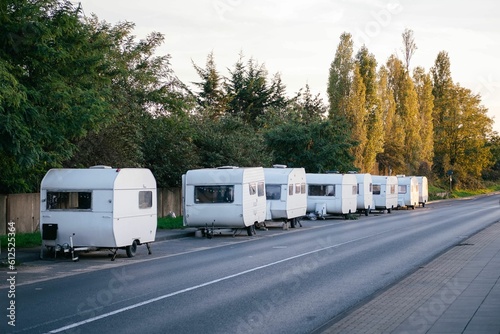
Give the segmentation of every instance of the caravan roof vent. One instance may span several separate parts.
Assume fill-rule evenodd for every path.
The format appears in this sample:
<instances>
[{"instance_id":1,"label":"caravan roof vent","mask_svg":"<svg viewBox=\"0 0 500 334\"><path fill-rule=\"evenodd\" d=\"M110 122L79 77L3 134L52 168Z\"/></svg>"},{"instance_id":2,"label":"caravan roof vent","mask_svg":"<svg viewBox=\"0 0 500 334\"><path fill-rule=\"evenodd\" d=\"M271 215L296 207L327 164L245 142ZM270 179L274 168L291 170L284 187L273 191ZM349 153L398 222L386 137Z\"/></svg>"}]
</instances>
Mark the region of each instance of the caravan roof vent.
<instances>
[{"instance_id":1,"label":"caravan roof vent","mask_svg":"<svg viewBox=\"0 0 500 334\"><path fill-rule=\"evenodd\" d=\"M281 164L276 164L272 166L274 167L272 168L284 168L282 169L287 168L287 165Z\"/></svg>"},{"instance_id":2,"label":"caravan roof vent","mask_svg":"<svg viewBox=\"0 0 500 334\"><path fill-rule=\"evenodd\" d=\"M240 167L237 166L219 166L221 167L217 167L217 169L236 169Z\"/></svg>"},{"instance_id":3,"label":"caravan roof vent","mask_svg":"<svg viewBox=\"0 0 500 334\"><path fill-rule=\"evenodd\" d=\"M97 165L89 167L91 169L109 169L113 168L111 166L101 165Z\"/></svg>"}]
</instances>

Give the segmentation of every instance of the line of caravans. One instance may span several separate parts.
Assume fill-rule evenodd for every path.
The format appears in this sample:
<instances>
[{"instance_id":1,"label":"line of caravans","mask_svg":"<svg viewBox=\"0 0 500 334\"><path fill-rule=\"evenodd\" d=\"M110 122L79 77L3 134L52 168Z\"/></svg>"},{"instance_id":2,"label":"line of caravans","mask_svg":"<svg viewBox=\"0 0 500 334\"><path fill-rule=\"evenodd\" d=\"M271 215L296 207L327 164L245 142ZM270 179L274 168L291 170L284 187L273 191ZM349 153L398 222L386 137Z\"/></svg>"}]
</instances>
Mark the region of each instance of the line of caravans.
<instances>
[{"instance_id":1,"label":"line of caravans","mask_svg":"<svg viewBox=\"0 0 500 334\"><path fill-rule=\"evenodd\" d=\"M249 236L254 235L256 227L264 228L275 222L280 223L283 228L296 227L305 216L310 219L325 218L329 216L342 215L346 218L351 214L358 212L368 215L372 211L385 211L389 213L394 209L404 207L413 209L419 205L424 206L428 200L427 177L403 176L373 176L369 174L346 173L348 174L332 173L316 174L308 173L302 168L288 168L284 165L276 165L272 168L252 167L242 168L231 166L191 170L182 177L183 215L183 226L198 228L199 234L210 237L215 233L235 233L240 229L246 229Z\"/></svg>"},{"instance_id":2,"label":"line of caravans","mask_svg":"<svg viewBox=\"0 0 500 334\"><path fill-rule=\"evenodd\" d=\"M264 229L276 223L284 228L300 226L300 220L305 217L313 219L342 214L347 218L350 213L361 212L367 215L374 210L391 212L394 208L424 206L428 199L426 177L386 176L373 176L369 174L342 174L336 173L314 174L306 173L304 168L288 168L284 165L276 165L272 168L250 167L241 168L230 166L189 170L182 177L183 224L187 227L195 227L200 234L211 238L214 233L223 233L228 230L234 233L245 228L249 236L255 234L256 227ZM73 260L78 260L74 252L97 249L108 249L112 251L112 261L119 249L124 249L129 257L134 257L138 245L145 244L150 252L149 243L155 240L157 221L156 181L150 170L141 168L113 168L106 166L96 166L86 169L50 169L41 182L40 228L42 236L41 258L46 250L56 255L60 251L71 252Z\"/></svg>"}]
</instances>

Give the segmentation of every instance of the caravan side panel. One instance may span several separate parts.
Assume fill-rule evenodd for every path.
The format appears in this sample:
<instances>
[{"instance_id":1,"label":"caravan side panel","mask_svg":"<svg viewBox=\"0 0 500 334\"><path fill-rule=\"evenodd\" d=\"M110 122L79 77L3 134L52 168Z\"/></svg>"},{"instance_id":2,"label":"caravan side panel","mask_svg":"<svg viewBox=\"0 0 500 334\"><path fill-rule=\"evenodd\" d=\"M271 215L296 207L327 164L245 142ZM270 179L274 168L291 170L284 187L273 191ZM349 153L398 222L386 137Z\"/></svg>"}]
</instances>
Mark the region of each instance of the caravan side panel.
<instances>
[{"instance_id":1,"label":"caravan side panel","mask_svg":"<svg viewBox=\"0 0 500 334\"><path fill-rule=\"evenodd\" d=\"M373 203L372 180L372 176L369 174L355 174L358 183L357 196L357 210L368 210L372 207Z\"/></svg>"},{"instance_id":2,"label":"caravan side panel","mask_svg":"<svg viewBox=\"0 0 500 334\"><path fill-rule=\"evenodd\" d=\"M380 210L392 209L398 207L398 178L395 176L372 176L373 186L373 196L375 209Z\"/></svg>"},{"instance_id":3,"label":"caravan side panel","mask_svg":"<svg viewBox=\"0 0 500 334\"><path fill-rule=\"evenodd\" d=\"M398 177L398 206L405 206L413 208L418 205L419 199L419 195L418 182L417 178L412 176L408 177L402 176L404 177Z\"/></svg>"},{"instance_id":4,"label":"caravan side panel","mask_svg":"<svg viewBox=\"0 0 500 334\"><path fill-rule=\"evenodd\" d=\"M425 176L424 176L417 177L417 178L419 186L419 204L422 204L424 207L428 200L428 181L426 177Z\"/></svg>"},{"instance_id":5,"label":"caravan side panel","mask_svg":"<svg viewBox=\"0 0 500 334\"><path fill-rule=\"evenodd\" d=\"M357 186L357 180L354 174L343 174L342 179L342 214L353 213L357 211L357 191L358 193Z\"/></svg>"},{"instance_id":6,"label":"caravan side panel","mask_svg":"<svg viewBox=\"0 0 500 334\"><path fill-rule=\"evenodd\" d=\"M307 189L307 212L316 213L319 208L326 210L324 212L320 212L320 214L338 214L342 213L341 188L341 176L337 174L322 174L306 173Z\"/></svg>"},{"instance_id":7,"label":"caravan side panel","mask_svg":"<svg viewBox=\"0 0 500 334\"><path fill-rule=\"evenodd\" d=\"M304 168L264 168L266 184L267 210L266 220L279 219L291 219L304 216L306 212L307 204L306 179L306 174ZM279 196L277 192L279 188Z\"/></svg>"},{"instance_id":8,"label":"caravan side panel","mask_svg":"<svg viewBox=\"0 0 500 334\"><path fill-rule=\"evenodd\" d=\"M187 172L184 178L184 225L192 227L240 228L250 226L257 222L263 222L265 218L266 203L265 198L265 186L263 169L259 167L253 168L221 169L209 169L191 170Z\"/></svg>"},{"instance_id":9,"label":"caravan side panel","mask_svg":"<svg viewBox=\"0 0 500 334\"><path fill-rule=\"evenodd\" d=\"M114 204L113 227L117 247L121 247L131 245L134 240L139 240L140 243L154 242L155 238L157 225L157 199L156 188L144 189L123 189L114 191Z\"/></svg>"}]
</instances>

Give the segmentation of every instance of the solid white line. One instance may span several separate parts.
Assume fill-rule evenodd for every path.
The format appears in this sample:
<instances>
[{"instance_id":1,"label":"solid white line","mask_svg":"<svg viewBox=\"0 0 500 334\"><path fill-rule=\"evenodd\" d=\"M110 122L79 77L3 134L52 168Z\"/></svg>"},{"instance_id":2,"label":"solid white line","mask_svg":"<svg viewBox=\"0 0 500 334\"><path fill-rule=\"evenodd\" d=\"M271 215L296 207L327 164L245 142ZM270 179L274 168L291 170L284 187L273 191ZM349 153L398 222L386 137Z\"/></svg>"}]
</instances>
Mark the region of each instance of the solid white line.
<instances>
[{"instance_id":1,"label":"solid white line","mask_svg":"<svg viewBox=\"0 0 500 334\"><path fill-rule=\"evenodd\" d=\"M155 302L161 300L177 295L194 290L220 282L262 269L295 259L329 249L338 247L382 234L387 233L393 229L348 241L300 254L287 258L264 265L260 266L237 273L217 279L201 284L167 294L119 309L75 323L50 331L49 333L58 333L89 323L105 318Z\"/></svg>"}]
</instances>

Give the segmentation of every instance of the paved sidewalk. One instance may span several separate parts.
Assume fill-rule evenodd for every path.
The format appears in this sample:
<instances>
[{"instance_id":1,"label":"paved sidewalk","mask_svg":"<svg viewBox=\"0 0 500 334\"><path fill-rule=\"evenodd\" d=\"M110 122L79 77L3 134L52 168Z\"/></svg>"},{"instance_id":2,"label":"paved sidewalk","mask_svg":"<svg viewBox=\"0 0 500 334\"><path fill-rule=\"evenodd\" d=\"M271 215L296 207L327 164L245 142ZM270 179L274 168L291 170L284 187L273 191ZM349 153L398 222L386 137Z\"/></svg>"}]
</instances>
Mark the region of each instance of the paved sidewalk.
<instances>
[{"instance_id":1,"label":"paved sidewalk","mask_svg":"<svg viewBox=\"0 0 500 334\"><path fill-rule=\"evenodd\" d=\"M339 319L333 319L330 325L325 326L318 333L326 334L337 333L424 333L434 334L443 333L500 334L500 221L489 227L454 247L361 306Z\"/></svg>"}]
</instances>

